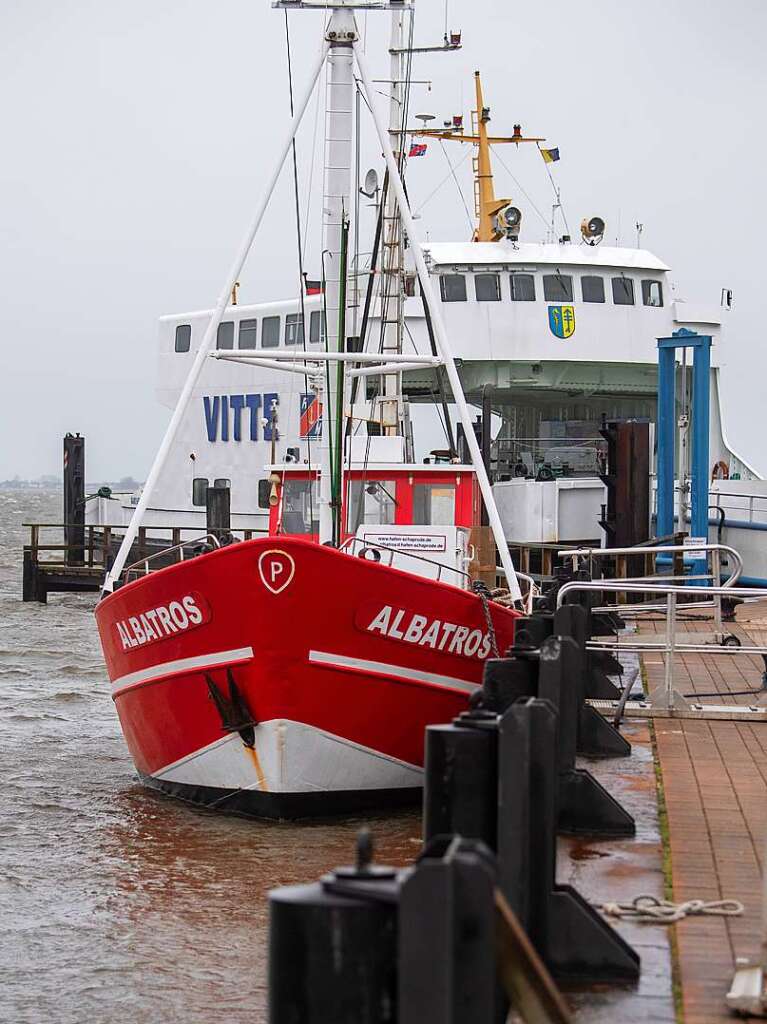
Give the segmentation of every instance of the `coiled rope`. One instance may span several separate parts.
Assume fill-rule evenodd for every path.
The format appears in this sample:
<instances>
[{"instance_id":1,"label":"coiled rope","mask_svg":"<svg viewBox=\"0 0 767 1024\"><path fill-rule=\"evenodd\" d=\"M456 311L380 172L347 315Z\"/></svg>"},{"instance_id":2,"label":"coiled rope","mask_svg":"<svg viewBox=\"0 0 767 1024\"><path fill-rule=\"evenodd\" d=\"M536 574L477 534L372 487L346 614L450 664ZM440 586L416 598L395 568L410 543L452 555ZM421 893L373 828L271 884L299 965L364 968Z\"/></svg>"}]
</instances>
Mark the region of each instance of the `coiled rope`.
<instances>
[{"instance_id":1,"label":"coiled rope","mask_svg":"<svg viewBox=\"0 0 767 1024\"><path fill-rule=\"evenodd\" d=\"M593 905L606 916L614 918L635 921L640 923L673 924L689 916L740 916L744 910L743 903L734 899L724 899L716 901L691 900L676 903L649 895L640 895L630 902L610 902Z\"/></svg>"}]
</instances>

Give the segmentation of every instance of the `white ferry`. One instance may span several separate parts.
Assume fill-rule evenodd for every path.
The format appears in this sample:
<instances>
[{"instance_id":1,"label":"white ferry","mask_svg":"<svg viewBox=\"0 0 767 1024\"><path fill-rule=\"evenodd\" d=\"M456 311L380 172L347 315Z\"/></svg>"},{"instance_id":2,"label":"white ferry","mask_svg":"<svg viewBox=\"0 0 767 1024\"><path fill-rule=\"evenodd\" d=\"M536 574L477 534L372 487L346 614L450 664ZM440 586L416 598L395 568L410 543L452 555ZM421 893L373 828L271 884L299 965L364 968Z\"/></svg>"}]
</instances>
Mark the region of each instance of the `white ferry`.
<instances>
[{"instance_id":1,"label":"white ferry","mask_svg":"<svg viewBox=\"0 0 767 1024\"><path fill-rule=\"evenodd\" d=\"M683 328L712 338L710 381L710 533L741 552L745 566L742 583L767 586L767 483L727 442L719 379L726 356L724 329L731 298L724 292L721 304L699 305L677 299L669 266L648 250L600 244L606 227L598 216L584 219L580 238L531 241L523 224L524 205L494 197L490 146L525 141L518 126L505 138L490 137L478 72L471 135L457 117L442 132L414 131L475 146L476 231L471 241L430 242L421 246L442 304L465 394L472 404L489 403L496 425L489 457L496 500L510 546L604 543L598 523L606 492L600 476L601 418L657 421L658 340ZM232 529L268 532L270 465L317 462L321 427L316 397L297 373L230 362L236 353L320 352L325 346L322 291L278 302L229 305L217 330L217 349L228 359L209 359L202 370L143 519L147 528L196 527L204 534L206 486L222 479L231 483ZM392 421L385 391L360 406L360 434L354 441L373 463L425 457L412 430L418 404L434 410L438 370L404 364L397 412ZM399 263L372 267L366 347L372 349L392 331L391 303L402 302L404 330L387 350L423 356L433 351L411 250L398 239ZM209 309L162 316L158 333L157 394L161 404L173 410L213 312ZM88 523L128 523L138 495L118 495L89 502ZM681 530L689 524L689 467L683 429L678 444L675 516ZM398 416L404 435L369 443L370 434L387 434ZM690 374L679 372L680 410L683 417ZM348 281L361 308L365 278ZM397 276L396 296L386 282Z\"/></svg>"}]
</instances>

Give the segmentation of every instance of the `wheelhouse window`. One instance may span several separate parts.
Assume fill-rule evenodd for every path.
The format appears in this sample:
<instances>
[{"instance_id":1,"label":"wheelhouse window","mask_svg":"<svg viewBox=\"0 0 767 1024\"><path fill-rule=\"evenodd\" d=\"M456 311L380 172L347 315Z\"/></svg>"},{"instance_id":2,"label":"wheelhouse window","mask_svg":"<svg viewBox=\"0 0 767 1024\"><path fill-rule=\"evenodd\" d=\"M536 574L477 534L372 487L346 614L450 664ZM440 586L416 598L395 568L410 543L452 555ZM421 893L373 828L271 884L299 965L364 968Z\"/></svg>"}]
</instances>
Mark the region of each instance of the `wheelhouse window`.
<instances>
[{"instance_id":1,"label":"wheelhouse window","mask_svg":"<svg viewBox=\"0 0 767 1024\"><path fill-rule=\"evenodd\" d=\"M206 478L194 478L192 482L192 506L205 507L207 504L207 492L210 481Z\"/></svg>"},{"instance_id":2,"label":"wheelhouse window","mask_svg":"<svg viewBox=\"0 0 767 1024\"><path fill-rule=\"evenodd\" d=\"M282 532L288 534L309 534L318 532L317 512L313 498L313 481L292 479L288 475L284 482L282 490Z\"/></svg>"},{"instance_id":3,"label":"wheelhouse window","mask_svg":"<svg viewBox=\"0 0 767 1024\"><path fill-rule=\"evenodd\" d=\"M634 305L635 301L634 294L634 283L632 279L622 276L612 279L612 291L614 304L619 305Z\"/></svg>"},{"instance_id":4,"label":"wheelhouse window","mask_svg":"<svg viewBox=\"0 0 767 1024\"><path fill-rule=\"evenodd\" d=\"M440 288L442 301L446 302L467 301L467 293L465 276L458 274L446 274L440 276Z\"/></svg>"},{"instance_id":5,"label":"wheelhouse window","mask_svg":"<svg viewBox=\"0 0 767 1024\"><path fill-rule=\"evenodd\" d=\"M325 339L324 322L324 318L321 310L316 310L311 312L310 317L310 344L315 344L324 343Z\"/></svg>"},{"instance_id":6,"label":"wheelhouse window","mask_svg":"<svg viewBox=\"0 0 767 1024\"><path fill-rule=\"evenodd\" d=\"M476 301L500 301L501 297L500 282L499 275L495 273L479 273L474 275Z\"/></svg>"},{"instance_id":7,"label":"wheelhouse window","mask_svg":"<svg viewBox=\"0 0 767 1024\"><path fill-rule=\"evenodd\" d=\"M177 325L175 332L175 339L174 350L178 353L184 353L190 351L191 341L191 325L187 324Z\"/></svg>"},{"instance_id":8,"label":"wheelhouse window","mask_svg":"<svg viewBox=\"0 0 767 1024\"><path fill-rule=\"evenodd\" d=\"M451 484L415 484L413 490L413 525L451 526L455 524L455 486Z\"/></svg>"},{"instance_id":9,"label":"wheelhouse window","mask_svg":"<svg viewBox=\"0 0 767 1024\"><path fill-rule=\"evenodd\" d=\"M604 303L605 299L604 278L597 276L583 276L581 279L582 301L586 303Z\"/></svg>"},{"instance_id":10,"label":"wheelhouse window","mask_svg":"<svg viewBox=\"0 0 767 1024\"><path fill-rule=\"evenodd\" d=\"M359 481L353 480L348 483L347 494L347 528L350 533L355 533L359 526L380 525L392 525L395 520L396 501L395 496L396 483L392 480L379 481L363 480Z\"/></svg>"},{"instance_id":11,"label":"wheelhouse window","mask_svg":"<svg viewBox=\"0 0 767 1024\"><path fill-rule=\"evenodd\" d=\"M535 279L533 274L515 273L510 274L511 299L514 301L535 301Z\"/></svg>"},{"instance_id":12,"label":"wheelhouse window","mask_svg":"<svg viewBox=\"0 0 767 1024\"><path fill-rule=\"evenodd\" d=\"M219 324L217 335L217 349L224 350L230 350L234 348L234 321L227 321Z\"/></svg>"},{"instance_id":13,"label":"wheelhouse window","mask_svg":"<svg viewBox=\"0 0 767 1024\"><path fill-rule=\"evenodd\" d=\"M544 297L546 301L559 302L573 302L573 281L571 276L567 275L562 275L557 273L552 275L543 275L544 293Z\"/></svg>"},{"instance_id":14,"label":"wheelhouse window","mask_svg":"<svg viewBox=\"0 0 767 1024\"><path fill-rule=\"evenodd\" d=\"M285 322L285 345L304 345L304 337L303 322L301 314L287 314Z\"/></svg>"},{"instance_id":15,"label":"wheelhouse window","mask_svg":"<svg viewBox=\"0 0 767 1024\"><path fill-rule=\"evenodd\" d=\"M257 346L257 331L258 321L254 318L240 321L238 336L238 349L255 349Z\"/></svg>"},{"instance_id":16,"label":"wheelhouse window","mask_svg":"<svg viewBox=\"0 0 767 1024\"><path fill-rule=\"evenodd\" d=\"M280 340L280 322L281 318L278 316L263 317L261 328L261 347L264 348L278 347Z\"/></svg>"},{"instance_id":17,"label":"wheelhouse window","mask_svg":"<svg viewBox=\"0 0 767 1024\"><path fill-rule=\"evenodd\" d=\"M663 299L662 282L655 280L644 280L641 282L643 303L645 306L658 307L663 307Z\"/></svg>"}]
</instances>

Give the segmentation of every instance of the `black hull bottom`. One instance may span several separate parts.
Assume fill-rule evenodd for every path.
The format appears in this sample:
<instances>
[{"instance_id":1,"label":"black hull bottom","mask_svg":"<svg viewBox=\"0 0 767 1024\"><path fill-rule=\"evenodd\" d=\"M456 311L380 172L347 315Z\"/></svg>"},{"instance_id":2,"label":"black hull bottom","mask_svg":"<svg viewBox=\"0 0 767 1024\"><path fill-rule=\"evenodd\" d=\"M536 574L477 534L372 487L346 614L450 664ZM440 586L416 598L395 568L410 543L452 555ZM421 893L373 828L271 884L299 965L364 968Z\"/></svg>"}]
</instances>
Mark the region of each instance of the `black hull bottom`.
<instances>
[{"instance_id":1,"label":"black hull bottom","mask_svg":"<svg viewBox=\"0 0 767 1024\"><path fill-rule=\"evenodd\" d=\"M231 790L163 781L140 773L141 782L149 788L188 803L221 813L266 820L288 820L315 819L376 813L421 805L422 787L295 793L272 793L260 791L235 789Z\"/></svg>"}]
</instances>

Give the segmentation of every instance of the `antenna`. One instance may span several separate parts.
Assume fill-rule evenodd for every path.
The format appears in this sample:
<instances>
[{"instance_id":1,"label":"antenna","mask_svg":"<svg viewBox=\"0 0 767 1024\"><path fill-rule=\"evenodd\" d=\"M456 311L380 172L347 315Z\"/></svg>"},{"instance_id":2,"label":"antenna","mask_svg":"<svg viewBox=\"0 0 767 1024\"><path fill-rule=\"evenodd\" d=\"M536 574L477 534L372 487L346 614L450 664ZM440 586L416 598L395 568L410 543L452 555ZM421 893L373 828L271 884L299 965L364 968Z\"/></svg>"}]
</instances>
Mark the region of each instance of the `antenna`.
<instances>
[{"instance_id":1,"label":"antenna","mask_svg":"<svg viewBox=\"0 0 767 1024\"><path fill-rule=\"evenodd\" d=\"M366 174L363 186L359 188L359 193L371 199L377 198L379 187L379 183L377 171L372 167Z\"/></svg>"}]
</instances>

